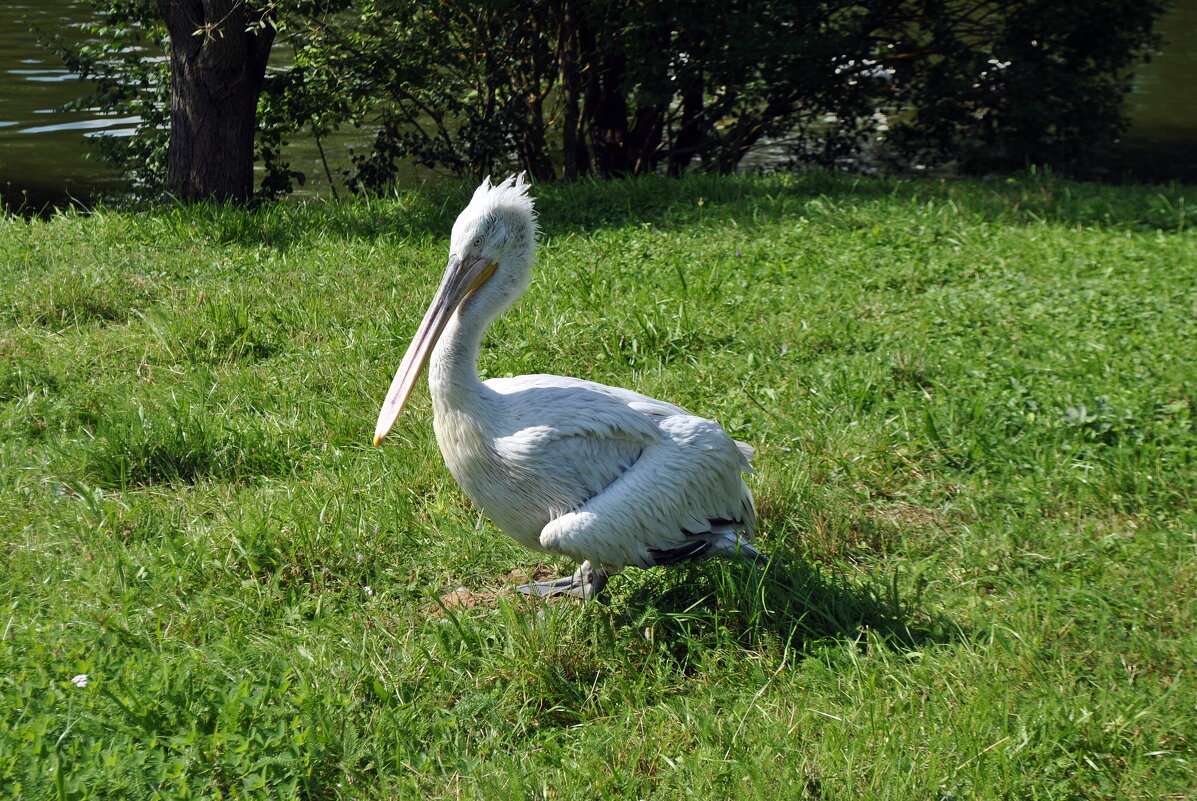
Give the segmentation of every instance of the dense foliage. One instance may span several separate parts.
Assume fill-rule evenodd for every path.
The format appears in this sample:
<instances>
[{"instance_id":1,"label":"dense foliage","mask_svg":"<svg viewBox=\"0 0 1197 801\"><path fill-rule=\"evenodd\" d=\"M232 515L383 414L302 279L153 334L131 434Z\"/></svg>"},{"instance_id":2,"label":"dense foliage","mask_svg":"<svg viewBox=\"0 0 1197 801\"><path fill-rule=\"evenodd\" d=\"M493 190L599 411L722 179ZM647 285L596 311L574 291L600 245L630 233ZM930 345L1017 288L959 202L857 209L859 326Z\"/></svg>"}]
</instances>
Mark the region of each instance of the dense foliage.
<instances>
[{"instance_id":1,"label":"dense foliage","mask_svg":"<svg viewBox=\"0 0 1197 801\"><path fill-rule=\"evenodd\" d=\"M512 161L535 176L646 173L665 167L676 173L696 161L706 169L729 171L763 138L793 136L821 158L849 150L862 133L861 121L870 119L880 83L848 67L850 54L869 48L867 34L878 12L866 6L843 4L829 8L807 0L716 5L685 0L672 3L626 4L512 1L480 9L466 2L411 3L406 0L368 0L366 13L348 25L323 28L303 43L303 64L320 64L326 75L362 77L373 102L365 105L379 126L372 155L361 162L360 178L367 184L387 179L396 160L406 158L446 166L459 174L487 172ZM827 114L834 113L840 124L827 126Z\"/></svg>"},{"instance_id":2,"label":"dense foliage","mask_svg":"<svg viewBox=\"0 0 1197 801\"><path fill-rule=\"evenodd\" d=\"M1114 140L1127 123L1121 107L1134 67L1156 42L1151 28L1167 4L1158 0L1093 0L1080 6L1058 0L918 0L908 6L909 15L894 28L894 57L886 62L893 66L896 106L904 113L886 138L894 153L934 162L955 159L970 172L1043 164L1086 174L1100 173L1098 168L1085 162Z\"/></svg>"},{"instance_id":3,"label":"dense foliage","mask_svg":"<svg viewBox=\"0 0 1197 801\"><path fill-rule=\"evenodd\" d=\"M318 137L344 125L362 127L369 142L356 157L349 185L372 190L387 186L400 163L411 161L470 176L520 167L538 178L736 169L754 148L766 143L797 161L832 164L867 153L903 164L952 162L969 171L1018 168L1034 162L1084 172L1088 160L1125 125L1121 104L1133 66L1154 47L1153 24L1165 6L1164 0L1094 0L1082 14L1059 0L907 0L770 0L713 6L697 0L619 4L557 0L507 0L481 5L455 0L280 0L255 5L255 14L280 29L287 64L271 69L260 97L258 148L268 169L264 189L286 192L293 177L279 156L286 138L307 127ZM162 80L146 77L161 67L114 39L74 54L75 67L104 78L102 102L145 107L143 138L114 146L143 181L156 168L144 142L161 138ZM91 0L106 17L104 32L145 31L154 42L164 38L148 0Z\"/></svg>"}]
</instances>

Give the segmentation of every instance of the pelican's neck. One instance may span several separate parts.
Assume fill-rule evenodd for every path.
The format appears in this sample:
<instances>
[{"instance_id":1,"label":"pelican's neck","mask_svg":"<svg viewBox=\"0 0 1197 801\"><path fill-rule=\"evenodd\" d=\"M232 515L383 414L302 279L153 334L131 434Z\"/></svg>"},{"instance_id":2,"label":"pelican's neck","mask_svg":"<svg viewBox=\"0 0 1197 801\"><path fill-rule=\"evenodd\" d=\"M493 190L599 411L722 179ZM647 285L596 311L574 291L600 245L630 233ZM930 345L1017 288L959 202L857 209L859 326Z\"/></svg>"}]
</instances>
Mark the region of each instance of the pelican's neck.
<instances>
[{"instance_id":1,"label":"pelican's neck","mask_svg":"<svg viewBox=\"0 0 1197 801\"><path fill-rule=\"evenodd\" d=\"M530 248L525 254L512 257L512 266L523 267L510 272L516 279L496 277L481 286L463 300L449 320L433 351L429 366L429 382L435 413L439 416L448 411L463 413L481 421L487 415L488 404L493 407L494 393L486 388L478 378L477 365L482 338L489 325L516 300L526 287L528 272L534 253Z\"/></svg>"},{"instance_id":2,"label":"pelican's neck","mask_svg":"<svg viewBox=\"0 0 1197 801\"><path fill-rule=\"evenodd\" d=\"M482 304L468 300L452 316L433 351L429 365L429 385L435 412L440 414L451 409L464 412L474 412L486 392L477 374L477 364L482 336L493 318L482 310Z\"/></svg>"}]
</instances>

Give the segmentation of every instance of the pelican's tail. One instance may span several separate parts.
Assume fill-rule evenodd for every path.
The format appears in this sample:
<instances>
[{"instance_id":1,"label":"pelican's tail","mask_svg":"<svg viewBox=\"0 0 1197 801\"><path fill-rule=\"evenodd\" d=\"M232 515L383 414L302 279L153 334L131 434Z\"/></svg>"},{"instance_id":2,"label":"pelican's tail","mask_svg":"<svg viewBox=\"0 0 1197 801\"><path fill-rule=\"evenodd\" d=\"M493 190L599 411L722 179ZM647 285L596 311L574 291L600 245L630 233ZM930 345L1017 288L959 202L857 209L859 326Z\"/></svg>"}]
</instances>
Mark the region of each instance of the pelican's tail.
<instances>
[{"instance_id":1,"label":"pelican's tail","mask_svg":"<svg viewBox=\"0 0 1197 801\"><path fill-rule=\"evenodd\" d=\"M750 544L749 540L741 526L737 525L735 530L727 523L701 535L693 535L695 540L675 548L662 550L648 549L649 560L642 567L666 565L686 561L713 558L738 558L747 560L761 567L767 566L771 562L765 554Z\"/></svg>"},{"instance_id":2,"label":"pelican's tail","mask_svg":"<svg viewBox=\"0 0 1197 801\"><path fill-rule=\"evenodd\" d=\"M769 557L753 546L742 536L730 532L725 533L710 542L710 546L705 555L711 557L744 559L762 567L768 566L770 562Z\"/></svg>"},{"instance_id":3,"label":"pelican's tail","mask_svg":"<svg viewBox=\"0 0 1197 801\"><path fill-rule=\"evenodd\" d=\"M755 454L755 449L749 444L739 441L732 440L739 451L741 468L742 472L750 474L755 473L752 464Z\"/></svg>"}]
</instances>

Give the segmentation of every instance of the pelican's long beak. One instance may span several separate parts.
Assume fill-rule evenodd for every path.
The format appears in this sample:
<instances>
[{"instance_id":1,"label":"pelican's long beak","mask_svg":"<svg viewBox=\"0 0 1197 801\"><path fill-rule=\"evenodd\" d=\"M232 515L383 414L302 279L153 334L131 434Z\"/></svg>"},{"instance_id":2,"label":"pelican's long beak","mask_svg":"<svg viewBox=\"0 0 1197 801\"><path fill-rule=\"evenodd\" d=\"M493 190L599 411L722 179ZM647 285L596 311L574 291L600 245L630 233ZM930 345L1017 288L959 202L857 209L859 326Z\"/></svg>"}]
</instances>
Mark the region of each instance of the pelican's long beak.
<instances>
[{"instance_id":1,"label":"pelican's long beak","mask_svg":"<svg viewBox=\"0 0 1197 801\"><path fill-rule=\"evenodd\" d=\"M396 422L435 346L452 315L464 299L493 275L497 267L496 263L485 257L474 257L463 260L456 256L451 256L439 288L411 342L393 380L379 415L373 439L374 446L378 446Z\"/></svg>"}]
</instances>

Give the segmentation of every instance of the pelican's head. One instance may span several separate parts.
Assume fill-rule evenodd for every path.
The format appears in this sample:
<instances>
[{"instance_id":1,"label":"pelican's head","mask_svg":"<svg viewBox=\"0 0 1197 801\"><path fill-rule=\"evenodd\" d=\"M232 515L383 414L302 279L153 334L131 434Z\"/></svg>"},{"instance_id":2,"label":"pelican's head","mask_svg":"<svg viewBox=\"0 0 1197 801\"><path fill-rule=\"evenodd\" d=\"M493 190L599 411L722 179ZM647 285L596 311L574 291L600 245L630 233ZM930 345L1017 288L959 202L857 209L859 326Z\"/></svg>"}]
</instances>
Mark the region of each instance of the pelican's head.
<instances>
[{"instance_id":1,"label":"pelican's head","mask_svg":"<svg viewBox=\"0 0 1197 801\"><path fill-rule=\"evenodd\" d=\"M452 316L462 307L468 305L481 311L484 324L508 307L526 289L535 252L536 221L532 198L528 194L529 185L521 173L494 185L487 177L476 190L470 202L457 218L452 229L448 263L441 284L398 369L379 415L373 442L376 447L394 425L436 343Z\"/></svg>"},{"instance_id":2,"label":"pelican's head","mask_svg":"<svg viewBox=\"0 0 1197 801\"><path fill-rule=\"evenodd\" d=\"M522 174L510 176L499 184L491 184L489 177L476 189L470 202L453 224L449 255L451 266L455 257L464 263L471 258L481 258L496 266L496 275L517 283L521 289L526 285L528 269L534 256L537 228L533 201L528 192L530 186Z\"/></svg>"}]
</instances>

